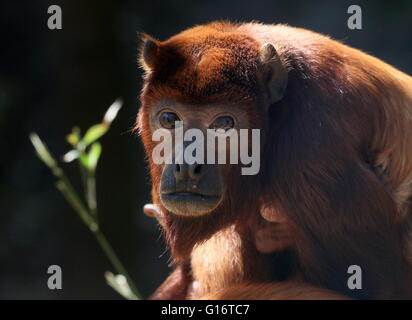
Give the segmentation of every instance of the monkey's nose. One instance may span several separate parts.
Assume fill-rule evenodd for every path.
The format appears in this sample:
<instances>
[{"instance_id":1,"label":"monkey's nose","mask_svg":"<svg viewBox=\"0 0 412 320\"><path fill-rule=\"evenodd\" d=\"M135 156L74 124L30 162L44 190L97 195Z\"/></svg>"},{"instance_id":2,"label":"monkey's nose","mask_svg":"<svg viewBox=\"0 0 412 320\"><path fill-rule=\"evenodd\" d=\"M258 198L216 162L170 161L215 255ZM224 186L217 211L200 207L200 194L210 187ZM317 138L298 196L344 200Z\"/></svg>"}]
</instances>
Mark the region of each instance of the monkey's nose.
<instances>
[{"instance_id":1,"label":"monkey's nose","mask_svg":"<svg viewBox=\"0 0 412 320\"><path fill-rule=\"evenodd\" d=\"M200 164L194 163L196 164L175 164L174 169L174 174L176 181L181 181L188 178L195 181L196 182L200 179L202 172L202 165Z\"/></svg>"},{"instance_id":2,"label":"monkey's nose","mask_svg":"<svg viewBox=\"0 0 412 320\"><path fill-rule=\"evenodd\" d=\"M189 165L189 176L193 179L199 179L202 173L202 165L200 164L194 163L196 164Z\"/></svg>"},{"instance_id":3,"label":"monkey's nose","mask_svg":"<svg viewBox=\"0 0 412 320\"><path fill-rule=\"evenodd\" d=\"M187 169L185 164L175 164L174 167L174 171L173 171L176 181L182 181L187 175Z\"/></svg>"}]
</instances>

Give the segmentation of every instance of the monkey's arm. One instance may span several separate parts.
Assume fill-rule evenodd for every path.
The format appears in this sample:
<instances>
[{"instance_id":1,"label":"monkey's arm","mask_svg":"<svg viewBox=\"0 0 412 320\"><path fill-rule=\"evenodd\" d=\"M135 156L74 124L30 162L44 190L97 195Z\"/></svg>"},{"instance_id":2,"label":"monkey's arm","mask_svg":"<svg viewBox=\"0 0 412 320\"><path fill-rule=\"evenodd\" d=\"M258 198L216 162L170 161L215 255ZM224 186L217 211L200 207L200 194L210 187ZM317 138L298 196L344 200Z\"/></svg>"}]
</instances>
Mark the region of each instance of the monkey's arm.
<instances>
[{"instance_id":1,"label":"monkey's arm","mask_svg":"<svg viewBox=\"0 0 412 320\"><path fill-rule=\"evenodd\" d=\"M264 254L278 252L293 246L294 242L294 231L292 223L284 216L274 208L262 207L259 215L251 217L249 224L255 246L258 251Z\"/></svg>"},{"instance_id":2,"label":"monkey's arm","mask_svg":"<svg viewBox=\"0 0 412 320\"><path fill-rule=\"evenodd\" d=\"M395 203L383 184L373 172L360 162L348 162L336 160L330 166L326 164L311 175L295 170L295 176L289 177L294 173L288 172L289 176L278 175L280 182L290 179L296 184L284 183L282 187L282 205L289 218L298 226L295 235L295 243L304 275L306 281L358 298L380 298L407 297L411 295L410 279L407 260L402 250L402 239L396 223L397 213ZM348 267L356 264L362 269L362 290L351 290L348 286ZM307 179L299 180L298 174Z\"/></svg>"},{"instance_id":3,"label":"monkey's arm","mask_svg":"<svg viewBox=\"0 0 412 320\"><path fill-rule=\"evenodd\" d=\"M188 294L190 285L192 282L187 265L178 265L175 269L169 276L160 286L148 299L151 300L182 300L187 299Z\"/></svg>"}]
</instances>

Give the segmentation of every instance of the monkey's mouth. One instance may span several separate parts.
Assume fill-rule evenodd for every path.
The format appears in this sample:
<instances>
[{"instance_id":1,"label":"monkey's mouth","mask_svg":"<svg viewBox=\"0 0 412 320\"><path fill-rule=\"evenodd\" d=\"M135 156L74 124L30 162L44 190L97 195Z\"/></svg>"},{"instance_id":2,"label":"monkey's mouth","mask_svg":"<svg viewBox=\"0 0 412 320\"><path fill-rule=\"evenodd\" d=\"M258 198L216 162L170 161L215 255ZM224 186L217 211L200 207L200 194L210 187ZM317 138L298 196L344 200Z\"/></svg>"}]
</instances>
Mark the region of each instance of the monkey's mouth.
<instances>
[{"instance_id":1,"label":"monkey's mouth","mask_svg":"<svg viewBox=\"0 0 412 320\"><path fill-rule=\"evenodd\" d=\"M221 195L213 195L205 194L198 192L161 192L161 200L166 209L173 213L177 215L188 216L197 216L206 214L214 210L219 204L221 199Z\"/></svg>"},{"instance_id":2,"label":"monkey's mouth","mask_svg":"<svg viewBox=\"0 0 412 320\"><path fill-rule=\"evenodd\" d=\"M181 197L182 199L191 198L195 199L198 198L201 200L204 200L212 198L218 198L221 196L219 195L212 195L196 192L163 192L162 195L168 197L173 198L173 197L177 198Z\"/></svg>"}]
</instances>

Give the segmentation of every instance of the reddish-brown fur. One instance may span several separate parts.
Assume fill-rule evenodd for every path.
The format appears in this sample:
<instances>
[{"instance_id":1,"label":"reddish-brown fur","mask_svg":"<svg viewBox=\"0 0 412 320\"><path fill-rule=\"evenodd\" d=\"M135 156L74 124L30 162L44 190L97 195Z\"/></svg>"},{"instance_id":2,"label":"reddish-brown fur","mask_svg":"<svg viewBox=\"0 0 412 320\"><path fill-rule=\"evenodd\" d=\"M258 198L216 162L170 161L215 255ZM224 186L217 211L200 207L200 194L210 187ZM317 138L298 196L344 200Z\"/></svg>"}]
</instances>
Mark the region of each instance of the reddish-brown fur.
<instances>
[{"instance_id":1,"label":"reddish-brown fur","mask_svg":"<svg viewBox=\"0 0 412 320\"><path fill-rule=\"evenodd\" d=\"M149 156L153 148L148 110L160 99L174 99L197 104L230 101L239 105L239 110L248 114L251 128L263 129L262 168L256 177L232 175L229 190L222 207L211 215L192 219L181 218L165 212L162 223L175 263L191 265L192 286L188 289L187 297L244 298L277 298L279 284L234 286L245 281L271 282L272 263L253 246L252 226L263 216L269 222L281 214L293 228L292 263L296 272L289 274L289 279L295 275L307 283L357 298L412 298L412 279L410 238L411 210L409 201L412 193L412 78L373 57L316 33L283 25L237 24L220 22L189 29L163 42L157 42L159 50L153 63L144 65L146 71L145 82L141 97L142 107L139 114L138 127ZM265 105L258 73L260 46L268 42L274 45L288 71L288 83L285 98L271 106ZM363 290L348 290L347 285L347 267L354 264L361 266L363 273ZM149 161L153 186L152 191L153 202L164 210L158 196L161 168ZM336 297L321 288L311 298ZM299 285L292 281L283 285L299 290ZM295 298L310 298L311 289L303 296L296 294ZM226 255L218 253L224 245ZM212 274L208 268L214 266Z\"/></svg>"},{"instance_id":2,"label":"reddish-brown fur","mask_svg":"<svg viewBox=\"0 0 412 320\"><path fill-rule=\"evenodd\" d=\"M332 291L316 287L297 281L285 281L287 282L271 283L244 283L223 289L212 294L203 296L201 300L222 300L226 299L237 300L349 300L350 298L339 294Z\"/></svg>"}]
</instances>

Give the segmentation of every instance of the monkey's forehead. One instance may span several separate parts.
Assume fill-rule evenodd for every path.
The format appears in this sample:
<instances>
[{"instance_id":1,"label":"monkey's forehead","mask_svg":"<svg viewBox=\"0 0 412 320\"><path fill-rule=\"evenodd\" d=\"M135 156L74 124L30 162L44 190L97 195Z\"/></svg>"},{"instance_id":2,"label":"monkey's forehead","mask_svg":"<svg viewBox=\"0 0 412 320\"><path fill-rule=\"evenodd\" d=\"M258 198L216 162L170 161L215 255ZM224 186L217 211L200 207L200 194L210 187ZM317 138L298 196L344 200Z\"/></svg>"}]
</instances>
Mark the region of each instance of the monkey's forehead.
<instances>
[{"instance_id":1,"label":"monkey's forehead","mask_svg":"<svg viewBox=\"0 0 412 320\"><path fill-rule=\"evenodd\" d=\"M214 94L219 94L229 90L238 90L239 94L252 95L256 92L257 73L259 58L259 44L252 38L244 34L233 32L219 32L201 29L201 31L194 28L177 35L166 41L160 43L158 55L151 71L146 79L147 86L168 86L179 91L187 97L202 97Z\"/></svg>"}]
</instances>

